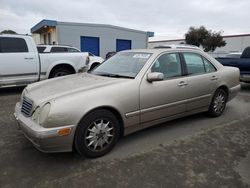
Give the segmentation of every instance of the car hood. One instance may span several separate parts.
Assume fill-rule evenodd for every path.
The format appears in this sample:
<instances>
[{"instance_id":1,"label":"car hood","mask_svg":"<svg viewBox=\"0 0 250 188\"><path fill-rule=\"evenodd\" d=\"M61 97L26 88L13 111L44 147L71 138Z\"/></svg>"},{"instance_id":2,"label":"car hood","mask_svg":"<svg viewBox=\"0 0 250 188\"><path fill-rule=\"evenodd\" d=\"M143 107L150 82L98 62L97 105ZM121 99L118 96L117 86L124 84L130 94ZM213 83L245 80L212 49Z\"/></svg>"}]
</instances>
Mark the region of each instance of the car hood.
<instances>
[{"instance_id":1,"label":"car hood","mask_svg":"<svg viewBox=\"0 0 250 188\"><path fill-rule=\"evenodd\" d=\"M113 78L94 75L86 73L79 73L77 74L51 79L44 81L28 85L26 89L26 93L25 96L35 102L35 104L39 104L53 99L67 95L71 95L77 92L90 91L88 90L98 89L102 87L109 86L115 84L120 84L121 82L125 82L130 80L132 79Z\"/></svg>"}]
</instances>

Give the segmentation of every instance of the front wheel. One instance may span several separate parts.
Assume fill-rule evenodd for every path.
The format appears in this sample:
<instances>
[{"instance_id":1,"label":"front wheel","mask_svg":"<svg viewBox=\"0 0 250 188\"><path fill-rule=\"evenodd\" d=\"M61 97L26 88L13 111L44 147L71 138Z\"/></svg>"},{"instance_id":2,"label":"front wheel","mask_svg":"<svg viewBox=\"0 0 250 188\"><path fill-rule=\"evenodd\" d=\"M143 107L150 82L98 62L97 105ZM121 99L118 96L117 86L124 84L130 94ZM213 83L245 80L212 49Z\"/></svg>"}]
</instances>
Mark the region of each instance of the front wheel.
<instances>
[{"instance_id":1,"label":"front wheel","mask_svg":"<svg viewBox=\"0 0 250 188\"><path fill-rule=\"evenodd\" d=\"M75 138L74 142L76 150L79 154L87 157L94 158L102 156L111 151L117 142L120 134L120 127L119 122L115 116L110 111L104 110L96 110L87 115L80 123L77 129L75 134Z\"/></svg>"},{"instance_id":2,"label":"front wheel","mask_svg":"<svg viewBox=\"0 0 250 188\"><path fill-rule=\"evenodd\" d=\"M223 112L226 106L227 99L227 95L226 91L222 89L217 89L213 97L212 101L209 108L208 114L213 117L217 117L221 115Z\"/></svg>"}]
</instances>

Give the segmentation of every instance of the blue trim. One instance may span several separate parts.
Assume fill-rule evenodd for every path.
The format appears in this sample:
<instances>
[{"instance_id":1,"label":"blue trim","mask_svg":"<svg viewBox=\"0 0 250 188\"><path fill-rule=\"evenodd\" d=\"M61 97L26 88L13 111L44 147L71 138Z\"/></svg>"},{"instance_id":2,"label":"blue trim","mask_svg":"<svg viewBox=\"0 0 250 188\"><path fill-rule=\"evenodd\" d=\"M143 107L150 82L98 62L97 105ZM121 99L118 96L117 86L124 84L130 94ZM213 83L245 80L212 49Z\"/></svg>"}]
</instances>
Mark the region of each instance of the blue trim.
<instances>
[{"instance_id":1,"label":"blue trim","mask_svg":"<svg viewBox=\"0 0 250 188\"><path fill-rule=\"evenodd\" d=\"M47 20L45 19L41 21L37 24L31 28L31 33L34 33L40 29L45 26L55 27L57 25L57 21L53 20Z\"/></svg>"}]
</instances>

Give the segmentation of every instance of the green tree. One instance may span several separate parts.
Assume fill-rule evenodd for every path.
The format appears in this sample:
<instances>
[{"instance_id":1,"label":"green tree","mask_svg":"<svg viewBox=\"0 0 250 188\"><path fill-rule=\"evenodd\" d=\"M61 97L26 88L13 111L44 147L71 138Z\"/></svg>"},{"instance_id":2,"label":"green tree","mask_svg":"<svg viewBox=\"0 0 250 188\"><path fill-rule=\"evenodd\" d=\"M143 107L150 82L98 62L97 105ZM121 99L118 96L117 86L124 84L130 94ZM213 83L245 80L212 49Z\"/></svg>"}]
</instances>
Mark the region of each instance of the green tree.
<instances>
[{"instance_id":1,"label":"green tree","mask_svg":"<svg viewBox=\"0 0 250 188\"><path fill-rule=\"evenodd\" d=\"M199 47L202 46L206 52L210 51L212 52L218 47L222 47L226 45L226 43L221 35L221 32L214 32L210 30L208 30L203 26L198 27L200 28L190 27L188 31L185 35L185 42L188 44L194 45Z\"/></svg>"},{"instance_id":2,"label":"green tree","mask_svg":"<svg viewBox=\"0 0 250 188\"><path fill-rule=\"evenodd\" d=\"M15 31L11 30L3 30L3 32L2 30L0 34L17 34Z\"/></svg>"},{"instance_id":3,"label":"green tree","mask_svg":"<svg viewBox=\"0 0 250 188\"><path fill-rule=\"evenodd\" d=\"M209 51L213 52L218 47L222 47L226 45L226 42L224 41L222 35L221 37L221 32L216 33L216 32L212 33L211 32L210 36L205 39L204 40L203 44L202 45L204 49L204 51L209 52Z\"/></svg>"}]
</instances>

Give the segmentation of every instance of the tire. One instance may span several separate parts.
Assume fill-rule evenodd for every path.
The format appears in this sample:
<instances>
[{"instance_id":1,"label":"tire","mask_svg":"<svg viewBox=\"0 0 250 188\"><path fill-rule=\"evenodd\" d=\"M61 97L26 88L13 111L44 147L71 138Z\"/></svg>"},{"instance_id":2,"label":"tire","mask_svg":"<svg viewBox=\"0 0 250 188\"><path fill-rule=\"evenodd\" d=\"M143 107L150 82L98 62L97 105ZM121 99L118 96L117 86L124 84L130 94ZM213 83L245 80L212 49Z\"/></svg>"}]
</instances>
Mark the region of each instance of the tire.
<instances>
[{"instance_id":1,"label":"tire","mask_svg":"<svg viewBox=\"0 0 250 188\"><path fill-rule=\"evenodd\" d=\"M227 92L223 89L217 89L214 95L208 111L208 115L210 115L212 117L216 117L220 116L223 113L226 106L227 98Z\"/></svg>"},{"instance_id":2,"label":"tire","mask_svg":"<svg viewBox=\"0 0 250 188\"><path fill-rule=\"evenodd\" d=\"M72 74L71 71L63 67L62 68L58 68L52 71L49 77L49 78L53 78L67 75Z\"/></svg>"},{"instance_id":3,"label":"tire","mask_svg":"<svg viewBox=\"0 0 250 188\"><path fill-rule=\"evenodd\" d=\"M90 68L89 71L91 71L95 68L101 64L99 63L93 63Z\"/></svg>"},{"instance_id":4,"label":"tire","mask_svg":"<svg viewBox=\"0 0 250 188\"><path fill-rule=\"evenodd\" d=\"M117 142L119 138L120 132L120 127L119 122L115 115L109 111L105 110L97 110L92 112L82 119L78 126L76 130L74 142L75 150L81 155L90 158L94 158L102 156L111 151Z\"/></svg>"}]
</instances>

